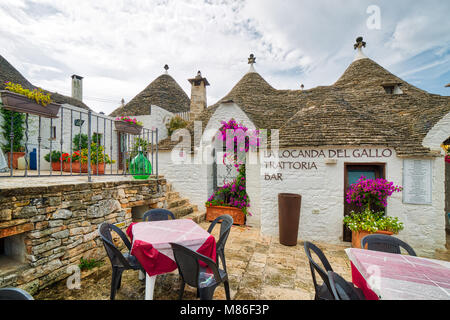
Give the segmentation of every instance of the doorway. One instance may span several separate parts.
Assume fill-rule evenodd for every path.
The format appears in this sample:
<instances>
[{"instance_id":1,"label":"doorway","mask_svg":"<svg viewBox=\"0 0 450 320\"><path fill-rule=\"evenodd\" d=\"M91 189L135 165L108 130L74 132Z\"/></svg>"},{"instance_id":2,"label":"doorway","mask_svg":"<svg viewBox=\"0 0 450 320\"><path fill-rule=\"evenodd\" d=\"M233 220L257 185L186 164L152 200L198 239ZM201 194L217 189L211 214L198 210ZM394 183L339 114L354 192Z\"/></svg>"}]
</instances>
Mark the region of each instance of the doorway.
<instances>
[{"instance_id":1,"label":"doorway","mask_svg":"<svg viewBox=\"0 0 450 320\"><path fill-rule=\"evenodd\" d=\"M358 211L360 208L354 204L348 204L346 200L346 194L351 185L356 183L362 176L366 177L368 179L378 179L380 178L385 179L385 173L386 163L370 163L368 164L345 164L344 197L344 216L348 216L353 211ZM350 229L344 225L343 228L343 242L352 242L352 233ZM376 207L372 209L376 210L374 211L385 209Z\"/></svg>"}]
</instances>

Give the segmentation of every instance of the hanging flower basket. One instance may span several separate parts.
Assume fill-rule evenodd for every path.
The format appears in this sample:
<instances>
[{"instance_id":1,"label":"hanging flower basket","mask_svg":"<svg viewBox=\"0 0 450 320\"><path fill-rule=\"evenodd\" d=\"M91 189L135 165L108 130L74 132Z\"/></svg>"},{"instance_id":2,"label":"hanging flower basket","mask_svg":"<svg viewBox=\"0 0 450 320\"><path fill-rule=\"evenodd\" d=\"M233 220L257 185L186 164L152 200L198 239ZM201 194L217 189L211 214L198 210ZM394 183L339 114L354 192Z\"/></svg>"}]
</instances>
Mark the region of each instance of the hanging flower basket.
<instances>
[{"instance_id":1,"label":"hanging flower basket","mask_svg":"<svg viewBox=\"0 0 450 320\"><path fill-rule=\"evenodd\" d=\"M133 135L140 135L143 128L143 126L129 122L127 122L120 120L115 120L115 127L116 131Z\"/></svg>"},{"instance_id":2,"label":"hanging flower basket","mask_svg":"<svg viewBox=\"0 0 450 320\"><path fill-rule=\"evenodd\" d=\"M52 102L45 106L39 104L23 95L8 91L2 89L0 92L3 105L4 108L13 111L22 113L26 113L36 115L47 118L57 118L58 113L61 105Z\"/></svg>"}]
</instances>

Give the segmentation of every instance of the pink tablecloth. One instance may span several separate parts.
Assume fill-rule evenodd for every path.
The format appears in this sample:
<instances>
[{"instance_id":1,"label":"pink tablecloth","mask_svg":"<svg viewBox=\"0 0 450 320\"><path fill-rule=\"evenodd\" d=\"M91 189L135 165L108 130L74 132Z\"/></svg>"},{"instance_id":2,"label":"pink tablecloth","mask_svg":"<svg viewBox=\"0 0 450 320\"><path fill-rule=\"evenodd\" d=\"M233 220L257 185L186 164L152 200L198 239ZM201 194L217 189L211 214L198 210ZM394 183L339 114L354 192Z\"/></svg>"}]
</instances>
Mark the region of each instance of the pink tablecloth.
<instances>
[{"instance_id":1,"label":"pink tablecloth","mask_svg":"<svg viewBox=\"0 0 450 320\"><path fill-rule=\"evenodd\" d=\"M422 258L418 257L357 249L346 249L347 254L352 263L352 276L354 284L364 291L367 299L400 300L450 300L450 262Z\"/></svg>"},{"instance_id":2,"label":"pink tablecloth","mask_svg":"<svg viewBox=\"0 0 450 320\"><path fill-rule=\"evenodd\" d=\"M144 222L131 224L127 230L127 234L130 238L132 242L132 247L131 254L137 258L149 276L153 276L168 273L174 271L177 267L170 244L171 243L177 243L206 256L216 261L216 245L215 238L191 220L181 219L175 220L148 222Z\"/></svg>"}]
</instances>

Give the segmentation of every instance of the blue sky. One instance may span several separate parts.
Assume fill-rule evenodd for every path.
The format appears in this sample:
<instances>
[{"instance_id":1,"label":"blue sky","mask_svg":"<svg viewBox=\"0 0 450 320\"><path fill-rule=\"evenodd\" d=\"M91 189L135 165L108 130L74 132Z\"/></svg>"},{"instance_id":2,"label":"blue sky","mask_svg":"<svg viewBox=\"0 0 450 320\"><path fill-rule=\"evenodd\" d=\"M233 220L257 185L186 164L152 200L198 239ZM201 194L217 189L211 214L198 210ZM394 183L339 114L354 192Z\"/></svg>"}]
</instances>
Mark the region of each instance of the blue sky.
<instances>
[{"instance_id":1,"label":"blue sky","mask_svg":"<svg viewBox=\"0 0 450 320\"><path fill-rule=\"evenodd\" d=\"M408 82L432 93L449 95L450 89L444 87L450 80L450 0L398 0L394 1L374 0L239 0L235 1L219 0L153 0L95 0L0 0L0 53L34 84L70 96L70 76L75 73L84 77L84 100L93 110L109 114L119 105L122 98L129 101L164 71L162 66L169 64L169 72L190 96L190 86L187 80L201 70L212 85L208 88L208 105L212 104L227 94L248 69L247 59L251 52L257 56L256 70L274 87L280 89L298 89L303 82L306 89L321 85L329 85L335 82L352 61L355 54L353 45L357 36L363 36L367 44L366 55Z\"/></svg>"}]
</instances>

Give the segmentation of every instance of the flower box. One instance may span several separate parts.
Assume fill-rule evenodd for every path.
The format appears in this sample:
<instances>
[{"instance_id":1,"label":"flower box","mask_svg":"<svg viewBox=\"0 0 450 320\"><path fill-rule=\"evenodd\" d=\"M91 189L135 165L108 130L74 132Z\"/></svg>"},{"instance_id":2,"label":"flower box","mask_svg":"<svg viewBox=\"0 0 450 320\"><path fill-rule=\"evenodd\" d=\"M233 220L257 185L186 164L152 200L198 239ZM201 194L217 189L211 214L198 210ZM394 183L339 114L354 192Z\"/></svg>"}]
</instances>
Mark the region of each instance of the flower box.
<instances>
[{"instance_id":1,"label":"flower box","mask_svg":"<svg viewBox=\"0 0 450 320\"><path fill-rule=\"evenodd\" d=\"M207 207L206 216L206 220L212 222L210 221L214 221L217 217L227 214L230 215L233 219L234 220L234 224L239 225L245 225L246 221L246 216L241 209L236 208L232 207L228 207L210 206L212 207Z\"/></svg>"},{"instance_id":2,"label":"flower box","mask_svg":"<svg viewBox=\"0 0 450 320\"><path fill-rule=\"evenodd\" d=\"M126 133L133 135L137 135L141 134L141 132L143 128L144 127L130 122L126 122L121 120L115 120L115 127L116 131Z\"/></svg>"},{"instance_id":3,"label":"flower box","mask_svg":"<svg viewBox=\"0 0 450 320\"><path fill-rule=\"evenodd\" d=\"M88 169L87 164L82 164L78 161L74 161L76 162L72 162L72 173L76 174L77 173L88 173ZM67 172L71 172L70 162L65 162L63 165L63 171ZM81 171L79 170L81 169ZM81 168L80 167L81 165Z\"/></svg>"},{"instance_id":4,"label":"flower box","mask_svg":"<svg viewBox=\"0 0 450 320\"><path fill-rule=\"evenodd\" d=\"M2 90L0 92L3 105L4 108L16 112L32 114L47 118L57 118L61 104L51 103L46 106L41 105L23 95L8 91Z\"/></svg>"}]
</instances>

